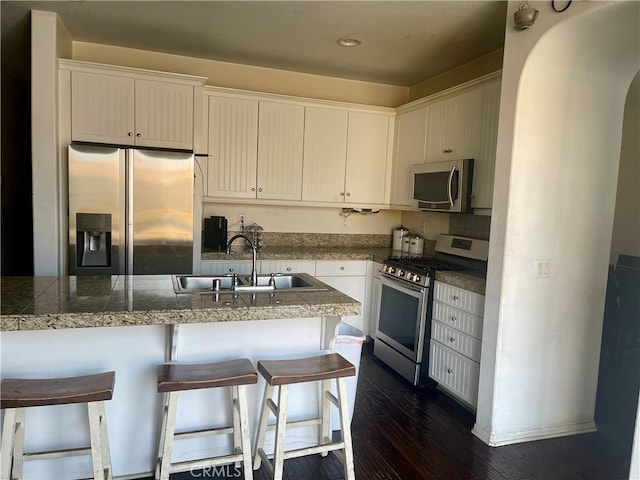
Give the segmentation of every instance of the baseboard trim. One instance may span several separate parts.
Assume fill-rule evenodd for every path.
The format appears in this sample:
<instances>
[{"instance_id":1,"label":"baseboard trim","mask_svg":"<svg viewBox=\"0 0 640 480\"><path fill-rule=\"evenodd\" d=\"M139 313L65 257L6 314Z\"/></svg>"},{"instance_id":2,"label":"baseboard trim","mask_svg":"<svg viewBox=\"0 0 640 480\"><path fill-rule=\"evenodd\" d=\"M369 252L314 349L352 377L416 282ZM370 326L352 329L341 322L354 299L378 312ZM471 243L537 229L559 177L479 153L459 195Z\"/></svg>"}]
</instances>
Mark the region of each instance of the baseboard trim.
<instances>
[{"instance_id":1,"label":"baseboard trim","mask_svg":"<svg viewBox=\"0 0 640 480\"><path fill-rule=\"evenodd\" d=\"M580 423L556 426L518 432L497 434L493 434L475 425L472 430L472 433L486 444L494 447L531 441L548 439L579 434L590 433L598 430L594 421Z\"/></svg>"}]
</instances>

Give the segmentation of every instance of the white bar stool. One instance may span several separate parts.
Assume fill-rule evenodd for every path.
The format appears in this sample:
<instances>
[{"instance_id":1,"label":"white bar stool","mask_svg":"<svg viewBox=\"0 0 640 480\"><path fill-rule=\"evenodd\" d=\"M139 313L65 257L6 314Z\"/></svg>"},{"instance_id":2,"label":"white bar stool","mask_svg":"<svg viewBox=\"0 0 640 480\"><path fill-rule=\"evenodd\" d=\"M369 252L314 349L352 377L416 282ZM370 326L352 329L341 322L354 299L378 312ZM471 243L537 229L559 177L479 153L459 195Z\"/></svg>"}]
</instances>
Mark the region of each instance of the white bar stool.
<instances>
[{"instance_id":1,"label":"white bar stool","mask_svg":"<svg viewBox=\"0 0 640 480\"><path fill-rule=\"evenodd\" d=\"M1 408L5 410L2 435L2 445L0 451L1 479L21 479L23 475L23 461L81 455L92 455L93 477L97 480L112 480L112 471L107 432L104 401L112 398L116 372L107 372L92 375L52 379L3 379L0 385L0 398ZM75 403L86 403L88 408L90 439L90 446L69 449L29 452L24 452L24 438L26 414L26 408L38 406L72 404Z\"/></svg>"},{"instance_id":2,"label":"white bar stool","mask_svg":"<svg viewBox=\"0 0 640 480\"><path fill-rule=\"evenodd\" d=\"M355 480L352 445L346 383L346 377L355 375L356 371L355 366L336 353L324 355L306 358L286 360L259 361L257 365L258 372L263 376L266 382L257 435L253 452L254 470L259 469L263 461L273 479L281 479L283 474L284 460L320 453L325 457L332 450L343 463L345 479ZM313 381L321 381L321 411L319 417L287 423L287 409L288 385L292 384ZM318 445L310 447L285 451L285 431L287 427L293 428L319 424ZM339 409L342 440L333 442L331 438L330 411L330 402ZM264 451L264 443L266 431L275 428L275 445L272 462ZM331 391L331 380L337 383L338 399ZM278 404L272 398L274 387L278 387ZM268 424L270 412L276 417L276 424Z\"/></svg>"},{"instance_id":3,"label":"white bar stool","mask_svg":"<svg viewBox=\"0 0 640 480\"><path fill-rule=\"evenodd\" d=\"M250 360L244 358L229 361L201 364L165 364L158 366L158 393L165 393L165 400L155 475L155 479L168 480L171 473L180 472L220 465L242 462L244 469L244 479L252 479L250 440L246 391L246 385L257 383L257 374ZM175 433L175 425L178 396L179 391L221 387L231 387L233 418L233 425L229 426ZM232 434L234 439L234 452L227 455L172 463L172 448L174 439L193 437L212 434Z\"/></svg>"}]
</instances>

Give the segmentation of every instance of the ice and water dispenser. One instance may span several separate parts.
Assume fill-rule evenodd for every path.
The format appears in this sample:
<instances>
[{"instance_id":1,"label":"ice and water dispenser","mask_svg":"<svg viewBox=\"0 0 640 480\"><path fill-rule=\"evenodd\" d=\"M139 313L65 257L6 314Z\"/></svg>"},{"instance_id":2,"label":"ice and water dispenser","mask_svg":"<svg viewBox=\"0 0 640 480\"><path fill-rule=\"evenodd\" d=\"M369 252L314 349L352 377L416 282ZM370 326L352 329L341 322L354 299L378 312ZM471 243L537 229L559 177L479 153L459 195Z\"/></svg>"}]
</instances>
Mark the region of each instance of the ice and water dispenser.
<instances>
[{"instance_id":1,"label":"ice and water dispenser","mask_svg":"<svg viewBox=\"0 0 640 480\"><path fill-rule=\"evenodd\" d=\"M78 269L94 267L111 267L112 222L111 214L89 213L76 213L76 266Z\"/></svg>"}]
</instances>

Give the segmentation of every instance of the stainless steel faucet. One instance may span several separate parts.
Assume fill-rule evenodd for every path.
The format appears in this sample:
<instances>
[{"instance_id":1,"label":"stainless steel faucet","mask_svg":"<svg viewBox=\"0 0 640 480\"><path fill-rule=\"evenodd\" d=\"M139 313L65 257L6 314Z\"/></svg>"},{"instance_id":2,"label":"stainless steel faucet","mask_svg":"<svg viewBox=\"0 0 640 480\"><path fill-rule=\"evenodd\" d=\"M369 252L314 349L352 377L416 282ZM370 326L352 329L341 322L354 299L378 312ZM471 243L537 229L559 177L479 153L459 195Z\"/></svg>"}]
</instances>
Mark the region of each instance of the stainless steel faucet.
<instances>
[{"instance_id":1,"label":"stainless steel faucet","mask_svg":"<svg viewBox=\"0 0 640 480\"><path fill-rule=\"evenodd\" d=\"M252 259L251 286L257 286L257 273L256 269L257 253L256 247L253 243L248 237L243 234L237 234L230 239L227 243L226 250L226 254L229 254L231 245L237 238L243 238L250 246L252 250Z\"/></svg>"}]
</instances>

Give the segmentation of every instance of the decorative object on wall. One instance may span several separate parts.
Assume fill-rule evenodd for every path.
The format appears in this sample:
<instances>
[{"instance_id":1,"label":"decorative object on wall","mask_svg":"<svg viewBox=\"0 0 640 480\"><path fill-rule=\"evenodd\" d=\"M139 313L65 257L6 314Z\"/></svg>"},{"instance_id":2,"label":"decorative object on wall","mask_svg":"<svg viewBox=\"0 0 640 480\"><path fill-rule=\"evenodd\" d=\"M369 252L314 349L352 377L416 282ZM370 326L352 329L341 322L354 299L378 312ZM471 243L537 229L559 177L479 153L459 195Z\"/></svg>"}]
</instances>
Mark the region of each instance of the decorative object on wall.
<instances>
[{"instance_id":1,"label":"decorative object on wall","mask_svg":"<svg viewBox=\"0 0 640 480\"><path fill-rule=\"evenodd\" d=\"M539 11L536 9L530 6L527 0L525 0L520 3L519 9L514 13L515 30L521 31L527 29L532 26L535 22L537 18Z\"/></svg>"},{"instance_id":2,"label":"decorative object on wall","mask_svg":"<svg viewBox=\"0 0 640 480\"><path fill-rule=\"evenodd\" d=\"M559 9L556 5L556 1L554 0L551 1L551 2L553 10L558 13L560 13L565 11L568 9L572 2L572 0L568 0L565 6Z\"/></svg>"},{"instance_id":3,"label":"decorative object on wall","mask_svg":"<svg viewBox=\"0 0 640 480\"><path fill-rule=\"evenodd\" d=\"M263 235L263 228L255 223L245 226L245 234L248 235L252 242L256 248L256 250L260 250L264 246Z\"/></svg>"}]
</instances>

